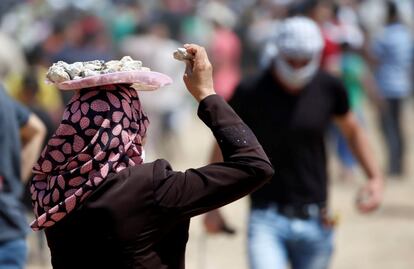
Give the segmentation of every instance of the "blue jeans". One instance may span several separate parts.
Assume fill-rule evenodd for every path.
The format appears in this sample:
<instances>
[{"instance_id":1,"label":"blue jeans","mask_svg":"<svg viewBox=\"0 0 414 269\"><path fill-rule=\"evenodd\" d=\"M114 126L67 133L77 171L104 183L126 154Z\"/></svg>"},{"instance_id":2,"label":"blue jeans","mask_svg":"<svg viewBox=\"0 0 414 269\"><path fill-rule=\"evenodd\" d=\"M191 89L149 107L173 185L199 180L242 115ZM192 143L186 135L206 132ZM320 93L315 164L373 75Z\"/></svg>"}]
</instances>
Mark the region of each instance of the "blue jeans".
<instances>
[{"instance_id":1,"label":"blue jeans","mask_svg":"<svg viewBox=\"0 0 414 269\"><path fill-rule=\"evenodd\" d=\"M318 209L314 212L309 219L289 218L278 213L277 205L272 205L266 208L252 208L250 213L248 237L248 245L250 269L285 269L290 264L292 269L323 269L328 268L333 251L333 229L323 226Z\"/></svg>"},{"instance_id":2,"label":"blue jeans","mask_svg":"<svg viewBox=\"0 0 414 269\"><path fill-rule=\"evenodd\" d=\"M0 269L23 269L26 265L27 255L28 249L27 251L26 239L19 239L0 243Z\"/></svg>"}]
</instances>

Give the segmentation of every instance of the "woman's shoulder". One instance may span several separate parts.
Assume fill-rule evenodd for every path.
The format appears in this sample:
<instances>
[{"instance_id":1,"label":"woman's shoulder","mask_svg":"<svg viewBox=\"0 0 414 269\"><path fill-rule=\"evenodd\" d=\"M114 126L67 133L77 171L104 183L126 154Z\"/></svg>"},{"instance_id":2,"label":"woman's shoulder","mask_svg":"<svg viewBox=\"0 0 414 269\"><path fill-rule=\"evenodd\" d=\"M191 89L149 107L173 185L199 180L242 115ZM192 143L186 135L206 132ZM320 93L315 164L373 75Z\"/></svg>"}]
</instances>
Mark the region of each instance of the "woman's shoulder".
<instances>
[{"instance_id":1,"label":"woman's shoulder","mask_svg":"<svg viewBox=\"0 0 414 269\"><path fill-rule=\"evenodd\" d=\"M159 182L168 177L169 173L172 169L168 161L161 159L146 163L135 166L128 167L119 172L111 174L108 177L94 192L88 200L87 204L89 208L94 207L104 207L111 208L115 211L119 209L124 208L128 205L134 207L133 205L146 204L153 199L154 187ZM141 204L139 200L143 200Z\"/></svg>"},{"instance_id":2,"label":"woman's shoulder","mask_svg":"<svg viewBox=\"0 0 414 269\"><path fill-rule=\"evenodd\" d=\"M113 185L118 185L114 189L118 189L127 193L138 191L152 190L154 182L168 176L168 172L172 170L171 166L169 162L163 159L158 159L151 162L144 163L139 165L128 167L119 172L111 174L103 185L110 185L105 188L113 188L112 184ZM113 192L113 190L108 191Z\"/></svg>"},{"instance_id":3,"label":"woman's shoulder","mask_svg":"<svg viewBox=\"0 0 414 269\"><path fill-rule=\"evenodd\" d=\"M163 159L157 159L157 160L139 165L127 168L124 176L121 172L118 176L118 178L126 177L134 183L140 185L151 184L147 186L152 188L158 184L156 183L161 181L177 173L177 171L174 171L171 165L167 160Z\"/></svg>"}]
</instances>

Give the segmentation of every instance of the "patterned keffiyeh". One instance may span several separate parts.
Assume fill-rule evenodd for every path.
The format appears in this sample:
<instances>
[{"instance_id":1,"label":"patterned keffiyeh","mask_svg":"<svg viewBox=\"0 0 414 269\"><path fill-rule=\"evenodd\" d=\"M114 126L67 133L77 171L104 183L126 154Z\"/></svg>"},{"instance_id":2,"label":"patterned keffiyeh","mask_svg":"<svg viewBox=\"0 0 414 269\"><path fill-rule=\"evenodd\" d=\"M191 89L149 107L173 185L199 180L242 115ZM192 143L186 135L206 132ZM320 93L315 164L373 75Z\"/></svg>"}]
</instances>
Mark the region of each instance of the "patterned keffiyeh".
<instances>
[{"instance_id":1,"label":"patterned keffiyeh","mask_svg":"<svg viewBox=\"0 0 414 269\"><path fill-rule=\"evenodd\" d=\"M141 164L143 153L142 141L145 136L149 122L141 107L137 92L127 85L110 85L77 91L65 109L61 123L43 151L37 163L33 169L34 176L32 180L30 189L36 218L30 226L36 231L53 225L75 209L101 184L105 181L109 174L118 172L128 167Z\"/></svg>"}]
</instances>

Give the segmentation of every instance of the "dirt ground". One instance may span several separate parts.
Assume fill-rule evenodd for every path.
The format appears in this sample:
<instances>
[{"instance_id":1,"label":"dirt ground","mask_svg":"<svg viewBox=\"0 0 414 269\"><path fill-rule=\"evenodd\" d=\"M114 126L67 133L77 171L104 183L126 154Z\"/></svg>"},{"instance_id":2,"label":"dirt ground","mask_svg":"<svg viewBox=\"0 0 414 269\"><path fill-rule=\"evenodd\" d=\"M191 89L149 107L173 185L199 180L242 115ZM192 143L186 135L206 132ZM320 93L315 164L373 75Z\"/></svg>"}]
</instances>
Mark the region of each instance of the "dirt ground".
<instances>
[{"instance_id":1,"label":"dirt ground","mask_svg":"<svg viewBox=\"0 0 414 269\"><path fill-rule=\"evenodd\" d=\"M355 210L354 201L356 192L363 182L363 174L358 170L356 179L346 182L341 182L333 176L331 186L330 199L331 209L340 216L340 222L336 232L336 243L335 252L331 268L336 269L414 269L414 177L414 169L411 164L414 163L414 132L412 124L414 116L414 108L411 103L406 107L405 116L405 129L407 141L407 175L401 179L387 179L385 197L383 205L379 210L372 214L362 215ZM206 235L202 227L200 217L194 218L191 225L187 254L187 269L247 269L246 252L246 222L248 203L248 199L242 199L224 208L224 213L237 231L236 236L216 235ZM179 143L186 146L181 148L179 156L172 156L172 163L176 169L181 170L190 167L197 167L206 163L212 142L212 137L209 130L194 118L181 139L187 143ZM47 250L40 254L32 234L30 239L31 253L30 263L27 269L46 269L50 268ZM378 133L373 115L369 113L366 127L378 161L384 162L384 156L381 144L382 140ZM337 167L335 157L330 159L330 168L332 175L336 175Z\"/></svg>"}]
</instances>

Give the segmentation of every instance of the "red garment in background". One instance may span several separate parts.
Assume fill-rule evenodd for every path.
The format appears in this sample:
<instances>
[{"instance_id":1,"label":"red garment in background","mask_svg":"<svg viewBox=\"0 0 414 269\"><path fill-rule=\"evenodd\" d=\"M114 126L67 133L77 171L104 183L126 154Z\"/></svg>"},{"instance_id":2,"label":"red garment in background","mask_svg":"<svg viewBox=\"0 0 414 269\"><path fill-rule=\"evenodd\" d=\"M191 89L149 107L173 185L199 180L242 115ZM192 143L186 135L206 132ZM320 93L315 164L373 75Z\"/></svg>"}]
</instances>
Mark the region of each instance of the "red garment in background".
<instances>
[{"instance_id":1,"label":"red garment in background","mask_svg":"<svg viewBox=\"0 0 414 269\"><path fill-rule=\"evenodd\" d=\"M329 24L321 28L321 30L325 45L322 52L321 61L321 67L326 71L335 73L339 71L341 51L340 45L337 39L337 31L339 28L333 24Z\"/></svg>"},{"instance_id":2,"label":"red garment in background","mask_svg":"<svg viewBox=\"0 0 414 269\"><path fill-rule=\"evenodd\" d=\"M218 28L214 33L210 47L211 53L211 57L214 67L214 72L213 76L215 91L226 100L230 99L234 91L240 80L241 74L240 68L241 48L241 42L237 35L231 30L223 28Z\"/></svg>"}]
</instances>

